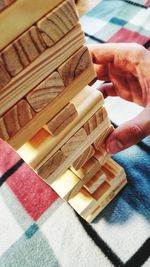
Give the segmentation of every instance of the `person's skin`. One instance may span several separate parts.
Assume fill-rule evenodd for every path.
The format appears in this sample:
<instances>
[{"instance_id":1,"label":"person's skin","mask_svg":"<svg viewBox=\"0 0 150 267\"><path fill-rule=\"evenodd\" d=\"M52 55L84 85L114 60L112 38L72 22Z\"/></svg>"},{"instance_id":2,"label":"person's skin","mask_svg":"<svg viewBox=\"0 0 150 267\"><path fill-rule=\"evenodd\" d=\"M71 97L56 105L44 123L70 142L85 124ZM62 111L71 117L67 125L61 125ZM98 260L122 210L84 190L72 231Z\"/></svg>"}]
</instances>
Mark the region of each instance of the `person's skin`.
<instances>
[{"instance_id":1,"label":"person's skin","mask_svg":"<svg viewBox=\"0 0 150 267\"><path fill-rule=\"evenodd\" d=\"M97 75L98 79L106 81L110 81L110 83L104 83L100 88L105 97L110 96L118 96L129 101L134 102L144 107L143 111L137 116L133 119L123 124L114 130L107 139L105 145L106 145L106 149L109 153L114 154L137 143L150 134L150 51L146 50L143 46L133 43L120 43L113 44L107 43L109 44L101 44L97 46L91 46L90 50Z\"/></svg>"}]
</instances>

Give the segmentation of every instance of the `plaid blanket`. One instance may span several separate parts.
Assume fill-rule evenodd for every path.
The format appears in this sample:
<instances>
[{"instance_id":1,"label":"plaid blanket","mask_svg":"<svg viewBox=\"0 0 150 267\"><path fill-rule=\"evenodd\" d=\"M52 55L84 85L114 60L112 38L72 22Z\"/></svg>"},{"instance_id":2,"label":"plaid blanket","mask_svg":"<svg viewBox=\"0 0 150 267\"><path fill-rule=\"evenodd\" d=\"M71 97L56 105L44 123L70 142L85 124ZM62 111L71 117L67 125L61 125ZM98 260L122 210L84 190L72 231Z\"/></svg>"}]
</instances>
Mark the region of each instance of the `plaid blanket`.
<instances>
[{"instance_id":1,"label":"plaid blanket","mask_svg":"<svg viewBox=\"0 0 150 267\"><path fill-rule=\"evenodd\" d=\"M0 246L0 267L25 267L54 267L58 266L63 267L105 267L116 266L137 267L139 266L150 267L150 153L150 137L139 144L125 151L120 153L114 157L125 168L128 178L128 185L102 213L98 217L92 224L88 224L74 212L70 206L62 201L51 188L42 181L39 178L7 144L0 141ZM148 8L150 1L144 0L127 1L115 0L104 0L95 8L80 19L87 37L87 42L126 42L135 41L142 44L149 49L150 47L150 9Z\"/></svg>"}]
</instances>

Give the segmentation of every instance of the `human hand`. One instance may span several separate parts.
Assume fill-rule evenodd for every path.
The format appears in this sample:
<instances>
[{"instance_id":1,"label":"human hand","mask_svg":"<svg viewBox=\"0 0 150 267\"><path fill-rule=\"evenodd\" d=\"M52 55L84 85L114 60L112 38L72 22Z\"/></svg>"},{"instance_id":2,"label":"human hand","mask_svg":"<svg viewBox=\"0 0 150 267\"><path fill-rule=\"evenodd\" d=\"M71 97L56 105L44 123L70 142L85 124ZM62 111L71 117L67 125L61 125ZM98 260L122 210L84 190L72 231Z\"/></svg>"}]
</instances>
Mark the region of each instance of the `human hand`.
<instances>
[{"instance_id":1,"label":"human hand","mask_svg":"<svg viewBox=\"0 0 150 267\"><path fill-rule=\"evenodd\" d=\"M97 75L98 79L111 82L102 85L99 90L104 94L104 97L111 96L119 96L124 99L129 101L134 102L144 107L143 111L137 116L133 119L123 124L114 130L107 139L105 145L106 145L106 149L109 153L114 154L137 143L150 134L150 52L140 45L133 43L119 43L113 44L102 44L95 46L90 47L90 51Z\"/></svg>"}]
</instances>

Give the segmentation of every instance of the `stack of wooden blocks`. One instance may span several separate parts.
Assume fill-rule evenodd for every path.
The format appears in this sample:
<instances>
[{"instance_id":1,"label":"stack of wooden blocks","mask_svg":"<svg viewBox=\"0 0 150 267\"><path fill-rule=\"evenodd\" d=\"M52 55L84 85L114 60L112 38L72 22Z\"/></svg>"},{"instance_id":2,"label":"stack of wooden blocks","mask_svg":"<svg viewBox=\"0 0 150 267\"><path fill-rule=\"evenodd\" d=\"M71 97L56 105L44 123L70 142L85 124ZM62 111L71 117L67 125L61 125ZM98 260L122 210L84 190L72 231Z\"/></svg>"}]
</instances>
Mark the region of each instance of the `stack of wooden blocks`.
<instances>
[{"instance_id":1,"label":"stack of wooden blocks","mask_svg":"<svg viewBox=\"0 0 150 267\"><path fill-rule=\"evenodd\" d=\"M104 140L113 129L106 112L102 95L99 91L92 89L88 84L96 77L88 49L84 44L84 35L80 26L75 4L73 0L45 0L44 5L42 0L28 0L0 0L0 30L1 34L0 42L0 137L9 143L39 176L47 183L86 220L91 222L126 184L126 177L123 168L113 161L102 147Z\"/></svg>"}]
</instances>

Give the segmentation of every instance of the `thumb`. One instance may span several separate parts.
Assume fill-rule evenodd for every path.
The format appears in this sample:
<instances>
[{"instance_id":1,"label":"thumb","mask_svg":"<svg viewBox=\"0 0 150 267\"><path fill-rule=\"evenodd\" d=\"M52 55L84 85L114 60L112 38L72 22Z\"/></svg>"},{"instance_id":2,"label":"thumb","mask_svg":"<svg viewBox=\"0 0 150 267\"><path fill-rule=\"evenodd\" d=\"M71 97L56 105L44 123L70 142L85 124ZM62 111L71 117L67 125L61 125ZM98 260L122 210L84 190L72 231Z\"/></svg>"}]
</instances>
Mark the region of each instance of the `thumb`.
<instances>
[{"instance_id":1,"label":"thumb","mask_svg":"<svg viewBox=\"0 0 150 267\"><path fill-rule=\"evenodd\" d=\"M107 139L105 145L106 145L106 149L109 153L114 154L119 152L137 143L150 134L150 107L146 107L140 114L133 119L123 124L114 130L111 134Z\"/></svg>"}]
</instances>

